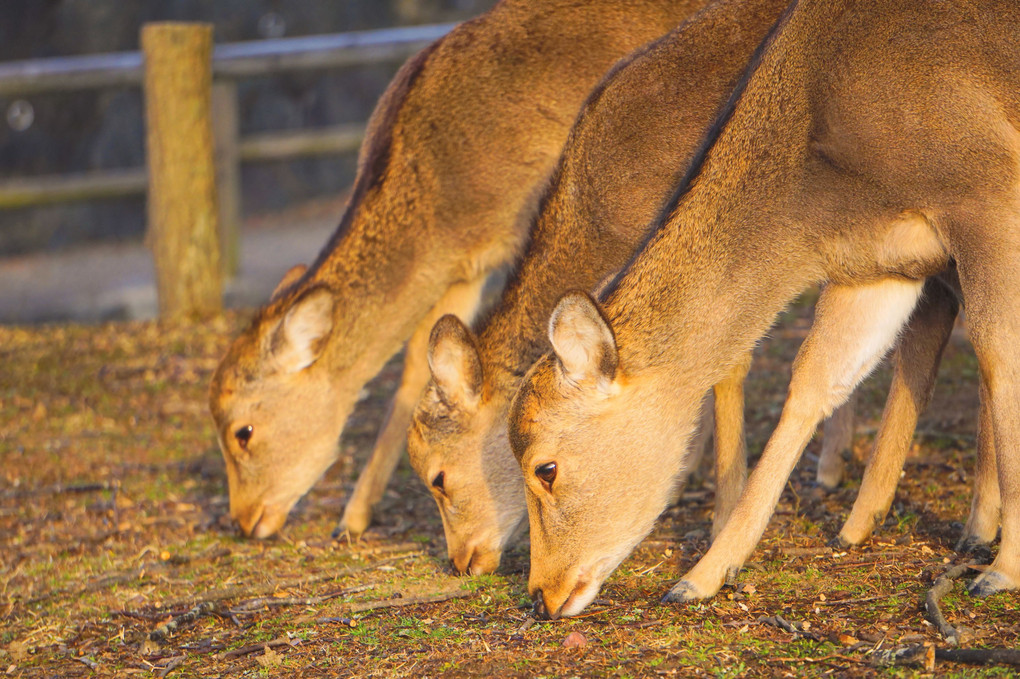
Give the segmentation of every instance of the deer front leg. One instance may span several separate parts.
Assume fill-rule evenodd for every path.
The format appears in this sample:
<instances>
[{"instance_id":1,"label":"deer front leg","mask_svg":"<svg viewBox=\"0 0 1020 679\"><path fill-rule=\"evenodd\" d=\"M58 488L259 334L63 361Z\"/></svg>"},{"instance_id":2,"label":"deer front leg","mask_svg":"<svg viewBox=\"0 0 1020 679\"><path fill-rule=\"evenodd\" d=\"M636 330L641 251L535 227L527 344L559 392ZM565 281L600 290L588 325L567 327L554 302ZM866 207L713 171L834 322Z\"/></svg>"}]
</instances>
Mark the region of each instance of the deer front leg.
<instances>
[{"instance_id":1,"label":"deer front leg","mask_svg":"<svg viewBox=\"0 0 1020 679\"><path fill-rule=\"evenodd\" d=\"M373 507L381 500L387 484L399 460L406 438L406 434L414 408L430 376L426 356L429 335L434 324L442 316L448 313L455 314L469 325L480 305L482 291L486 278L481 276L474 280L451 286L415 330L406 347L401 383L390 405L368 463L361 473L338 526L334 531L334 538L345 534L352 540L358 539L371 523Z\"/></svg>"},{"instance_id":2,"label":"deer front leg","mask_svg":"<svg viewBox=\"0 0 1020 679\"><path fill-rule=\"evenodd\" d=\"M816 474L816 481L824 488L828 490L835 490L841 483L845 469L844 454L851 449L853 437L856 406L856 392L854 392L846 402L835 410L825 421L823 427L824 434Z\"/></svg>"},{"instance_id":3,"label":"deer front leg","mask_svg":"<svg viewBox=\"0 0 1020 679\"><path fill-rule=\"evenodd\" d=\"M705 453L711 441L713 440L715 399L713 390L708 390L701 406L698 428L688 447L686 461L688 472L686 479L676 487L675 493L669 504L678 504L688 484L695 485L701 482L706 477L702 466L706 463Z\"/></svg>"},{"instance_id":4,"label":"deer front leg","mask_svg":"<svg viewBox=\"0 0 1020 679\"><path fill-rule=\"evenodd\" d=\"M728 378L713 388L715 417L715 473L716 489L712 531L713 540L721 532L737 504L747 479L747 457L744 422L744 383L753 357L749 352L746 357L733 368Z\"/></svg>"},{"instance_id":5,"label":"deer front leg","mask_svg":"<svg viewBox=\"0 0 1020 679\"><path fill-rule=\"evenodd\" d=\"M788 397L779 422L733 513L707 553L665 597L664 601L682 602L708 598L716 594L728 577L736 573L753 551L764 531L790 474L821 419L846 399L858 383L868 374L894 343L897 335L915 306L922 287L922 282L889 279L869 285L851 287L828 285L819 300L814 324L795 361Z\"/></svg>"},{"instance_id":6,"label":"deer front leg","mask_svg":"<svg viewBox=\"0 0 1020 679\"><path fill-rule=\"evenodd\" d=\"M894 353L892 382L873 450L866 466L861 486L851 512L836 540L842 546L861 544L885 518L895 496L895 492L914 433L919 415L924 411L930 400L943 350L951 334L958 310L957 298L936 279L930 279L925 286L923 295Z\"/></svg>"}]
</instances>

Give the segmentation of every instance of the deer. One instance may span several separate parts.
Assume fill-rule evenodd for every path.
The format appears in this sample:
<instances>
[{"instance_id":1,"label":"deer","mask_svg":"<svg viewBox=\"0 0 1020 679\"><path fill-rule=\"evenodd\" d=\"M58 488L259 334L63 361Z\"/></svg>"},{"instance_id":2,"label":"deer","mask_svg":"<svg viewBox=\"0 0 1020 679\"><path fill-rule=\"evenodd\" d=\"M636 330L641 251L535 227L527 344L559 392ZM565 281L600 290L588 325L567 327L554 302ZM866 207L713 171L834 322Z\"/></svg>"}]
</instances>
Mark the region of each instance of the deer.
<instances>
[{"instance_id":1,"label":"deer","mask_svg":"<svg viewBox=\"0 0 1020 679\"><path fill-rule=\"evenodd\" d=\"M432 377L413 414L406 441L411 464L435 498L442 520L451 564L458 573L483 574L497 569L502 553L527 515L523 478L507 442L506 421L510 401L527 369L549 348L543 326L560 294L573 287L591 289L626 264L692 159L707 128L744 71L751 54L775 22L788 0L721 0L708 5L665 36L631 54L615 66L593 90L577 118L533 221L528 245L496 307L478 324L477 333L455 315L442 316L432 329L426 356ZM732 376L714 387L717 492L713 528L719 531L741 491L747 472L743 438L743 382L746 364Z\"/></svg>"},{"instance_id":2,"label":"deer","mask_svg":"<svg viewBox=\"0 0 1020 679\"><path fill-rule=\"evenodd\" d=\"M363 386L406 344L403 375L370 457L347 503L337 532L356 540L364 533L402 452L411 413L429 376L424 357L431 327L448 312L470 322L478 310L485 281L518 259L528 237L528 220L587 93L618 58L667 32L707 0L637 0L632 2L553 0L503 0L484 15L464 23L407 61L386 90L369 121L351 196L335 232L309 267L293 267L229 348L210 381L210 408L226 468L231 514L245 535L266 539L280 530L293 506L338 458L340 434Z\"/></svg>"},{"instance_id":3,"label":"deer","mask_svg":"<svg viewBox=\"0 0 1020 679\"><path fill-rule=\"evenodd\" d=\"M704 555L663 598L666 603L709 599L738 571L760 540L789 476L819 421L837 407L892 347L917 307L929 278L955 269L981 376L982 431L989 434L1001 511L1001 543L995 559L968 587L973 596L986 596L1020 587L1020 428L1015 412L1020 398L1020 297L1015 272L1020 260L1020 89L1020 6L995 0L965 4L869 0L794 0L759 47L647 241L597 300L581 289L563 295L548 319L549 352L532 366L511 403L507 436L524 476L531 537L529 588L538 616L576 616L595 596L606 578L648 532L685 472L684 447L692 434L703 393L739 365L789 302L809 286L825 283L811 330L798 351L782 415L728 520Z\"/></svg>"},{"instance_id":4,"label":"deer","mask_svg":"<svg viewBox=\"0 0 1020 679\"><path fill-rule=\"evenodd\" d=\"M433 494L441 515L450 561L456 573L476 575L493 572L526 516L523 480L507 443L506 414L520 380L531 364L549 348L542 326L558 296L572 285L587 288L621 267L643 237L669 191L684 173L713 114L724 102L754 50L787 4L786 0L759 1L729 0L711 4L666 36L623 59L593 91L574 126L532 226L529 245L498 305L480 323L476 333L454 315L443 316L432 329L428 350L431 379L415 410L408 436L408 450L413 468ZM941 341L928 348L921 317L899 351L917 358L900 365L879 439L879 463L872 465L850 517L837 539L843 547L862 543L888 512L919 413L930 399L936 368L956 314L954 305ZM714 386L704 407L716 409L715 431L717 488L711 535L718 534L741 492L746 475L746 452L743 440L743 378L748 364L742 364L737 375ZM852 405L846 404L827 419L817 476L824 487L836 485L843 470L839 449L846 446L852 429ZM705 446L701 439L688 446L694 455ZM702 419L701 435L713 424L710 417Z\"/></svg>"}]
</instances>

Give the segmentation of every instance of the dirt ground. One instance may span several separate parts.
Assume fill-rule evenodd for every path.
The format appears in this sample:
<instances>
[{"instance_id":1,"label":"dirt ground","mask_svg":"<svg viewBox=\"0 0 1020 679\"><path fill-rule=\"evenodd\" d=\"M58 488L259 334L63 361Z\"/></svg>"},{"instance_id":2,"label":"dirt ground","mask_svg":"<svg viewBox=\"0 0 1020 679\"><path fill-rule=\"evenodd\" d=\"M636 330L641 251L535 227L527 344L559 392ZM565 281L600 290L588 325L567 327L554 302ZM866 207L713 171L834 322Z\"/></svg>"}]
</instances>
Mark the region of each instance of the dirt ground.
<instances>
[{"instance_id":1,"label":"dirt ground","mask_svg":"<svg viewBox=\"0 0 1020 679\"><path fill-rule=\"evenodd\" d=\"M712 485L693 483L629 560L610 578L596 602L578 619L533 622L526 590L527 545L515 547L495 576L458 578L448 568L439 517L426 490L403 462L365 541L352 546L329 538L400 371L393 362L371 386L341 440L341 459L298 506L280 538L259 543L238 537L228 518L225 475L206 409L206 386L221 353L245 319L237 314L196 327L171 327L150 323L0 329L0 672L14 677L161 676L659 676L910 676L925 672L923 664L882 666L881 651L916 645L948 648L923 613L923 599L934 578L962 559L952 549L969 509L976 403L976 363L962 331L948 346L934 402L924 418L890 517L869 544L842 553L827 546L849 511L862 472L860 461L852 461L846 487L828 495L812 484L816 439L790 482L764 539L737 581L708 603L684 606L659 604L660 595L708 548ZM780 411L793 355L808 323L810 304L800 303L759 347L749 387L747 420L751 453L758 455ZM1020 594L973 599L959 582L942 602L947 619L960 629L965 648L1020 647ZM889 378L884 369L862 387L854 455L863 459L872 442ZM934 662L938 676L1013 676L1016 668L971 666L939 659ZM164 623L190 612L173 630Z\"/></svg>"}]
</instances>

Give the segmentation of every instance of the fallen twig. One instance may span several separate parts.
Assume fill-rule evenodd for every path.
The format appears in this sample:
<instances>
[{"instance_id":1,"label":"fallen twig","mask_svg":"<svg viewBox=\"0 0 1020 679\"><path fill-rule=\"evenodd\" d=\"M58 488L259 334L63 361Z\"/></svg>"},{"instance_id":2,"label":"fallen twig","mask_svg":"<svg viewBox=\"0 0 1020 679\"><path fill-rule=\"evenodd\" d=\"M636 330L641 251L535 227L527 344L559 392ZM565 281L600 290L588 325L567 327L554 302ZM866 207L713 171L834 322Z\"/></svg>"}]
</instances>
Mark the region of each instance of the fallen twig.
<instances>
[{"instance_id":1,"label":"fallen twig","mask_svg":"<svg viewBox=\"0 0 1020 679\"><path fill-rule=\"evenodd\" d=\"M156 666L156 671L155 673L157 677L165 677L172 671L184 663L187 656L183 655L175 656L166 659Z\"/></svg>"},{"instance_id":2,"label":"fallen twig","mask_svg":"<svg viewBox=\"0 0 1020 679\"><path fill-rule=\"evenodd\" d=\"M811 605L816 606L832 606L847 605L870 602L880 600L901 596L903 592L896 592L867 597L836 600L816 601Z\"/></svg>"},{"instance_id":3,"label":"fallen twig","mask_svg":"<svg viewBox=\"0 0 1020 679\"><path fill-rule=\"evenodd\" d=\"M51 599L60 596L68 596L75 597L117 585L142 580L146 575L162 572L172 566L209 559L213 560L232 553L229 549L218 549L190 557L175 555L166 561L154 563L141 567L117 573L108 574L89 582L82 586L61 588L44 593L26 601L26 605L30 605ZM129 611L120 611L116 614L131 615ZM191 603L185 600L184 604Z\"/></svg>"},{"instance_id":4,"label":"fallen twig","mask_svg":"<svg viewBox=\"0 0 1020 679\"><path fill-rule=\"evenodd\" d=\"M417 597L408 597L371 601L358 603L351 606L351 612L356 613L395 607L403 607L415 605L437 603L449 600L470 597L474 593L465 589L451 592Z\"/></svg>"},{"instance_id":5,"label":"fallen twig","mask_svg":"<svg viewBox=\"0 0 1020 679\"><path fill-rule=\"evenodd\" d=\"M838 560L826 566L827 569L834 569L839 570L847 568L870 566L902 565L902 561L896 557L911 556L911 552L907 550L892 550L885 552L876 552L868 555L874 557L883 557L880 559L870 558L866 559L848 560Z\"/></svg>"},{"instance_id":6,"label":"fallen twig","mask_svg":"<svg viewBox=\"0 0 1020 679\"><path fill-rule=\"evenodd\" d=\"M991 665L999 664L1020 666L1020 650L1014 649L997 648L993 649L936 649L935 654L937 659L952 662Z\"/></svg>"},{"instance_id":7,"label":"fallen twig","mask_svg":"<svg viewBox=\"0 0 1020 679\"><path fill-rule=\"evenodd\" d=\"M88 656L83 656L81 657L73 658L77 661L80 662L90 668L89 669L94 671L98 669L99 665L94 659Z\"/></svg>"},{"instance_id":8,"label":"fallen twig","mask_svg":"<svg viewBox=\"0 0 1020 679\"><path fill-rule=\"evenodd\" d=\"M913 645L899 648L884 649L876 650L872 655L873 662L878 665L883 666L903 665L912 666L921 666L928 672L933 672L936 655L934 645Z\"/></svg>"},{"instance_id":9,"label":"fallen twig","mask_svg":"<svg viewBox=\"0 0 1020 679\"><path fill-rule=\"evenodd\" d=\"M171 565L184 565L195 561L214 560L232 555L234 553L228 548L222 547L193 556L186 554L174 554L165 562Z\"/></svg>"},{"instance_id":10,"label":"fallen twig","mask_svg":"<svg viewBox=\"0 0 1020 679\"><path fill-rule=\"evenodd\" d=\"M374 588L376 584L367 584L333 591L324 595L309 597L260 597L241 602L229 610L230 614L234 615L253 612L267 607L297 605L313 605L342 596L363 592Z\"/></svg>"},{"instance_id":11,"label":"fallen twig","mask_svg":"<svg viewBox=\"0 0 1020 679\"><path fill-rule=\"evenodd\" d=\"M357 627L357 622L354 618L336 617L321 617L314 620L318 624L338 623L348 627Z\"/></svg>"},{"instance_id":12,"label":"fallen twig","mask_svg":"<svg viewBox=\"0 0 1020 679\"><path fill-rule=\"evenodd\" d=\"M72 494L107 491L115 488L117 484L106 482L93 482L64 485L58 484L36 488L11 490L0 493L0 500L16 499L49 495Z\"/></svg>"},{"instance_id":13,"label":"fallen twig","mask_svg":"<svg viewBox=\"0 0 1020 679\"><path fill-rule=\"evenodd\" d=\"M794 625L782 617L783 616L764 616L758 619L759 623L773 626L794 634L798 634L801 632Z\"/></svg>"},{"instance_id":14,"label":"fallen twig","mask_svg":"<svg viewBox=\"0 0 1020 679\"><path fill-rule=\"evenodd\" d=\"M208 602L204 602L158 627L149 634L149 640L159 642L163 641L171 634L178 629L181 625L193 622L202 616L207 615L213 612L215 608L214 604Z\"/></svg>"},{"instance_id":15,"label":"fallen twig","mask_svg":"<svg viewBox=\"0 0 1020 679\"><path fill-rule=\"evenodd\" d=\"M967 562L950 568L942 575L937 578L932 586L927 592L925 600L925 608L929 621L936 625L940 633L950 645L955 646L959 645L959 633L947 620L939 607L939 599L952 589L954 580L960 577L969 569L973 562Z\"/></svg>"},{"instance_id":16,"label":"fallen twig","mask_svg":"<svg viewBox=\"0 0 1020 679\"><path fill-rule=\"evenodd\" d=\"M294 640L283 638L279 638L272 641L253 644L221 653L215 657L220 660L235 658L240 657L263 650L267 647L272 648L276 648L284 646L291 647L297 646L300 642L298 640Z\"/></svg>"},{"instance_id":17,"label":"fallen twig","mask_svg":"<svg viewBox=\"0 0 1020 679\"><path fill-rule=\"evenodd\" d=\"M784 662L828 663L835 664L836 660L841 663L860 664L863 660L840 654L829 654L829 655L818 657L773 657L769 661Z\"/></svg>"},{"instance_id":18,"label":"fallen twig","mask_svg":"<svg viewBox=\"0 0 1020 679\"><path fill-rule=\"evenodd\" d=\"M209 590L197 597L183 598L163 603L163 608L177 608L187 605L194 605L205 602L217 602L229 599L267 595L273 592L340 578L353 574L371 570L380 566L406 559L418 557L424 555L424 550L413 553L398 555L360 566L346 568L338 571L310 576L279 582L257 585L231 587Z\"/></svg>"},{"instance_id":19,"label":"fallen twig","mask_svg":"<svg viewBox=\"0 0 1020 679\"><path fill-rule=\"evenodd\" d=\"M536 619L532 616L528 616L523 622L515 631L516 634L520 634L526 631L532 627L536 623Z\"/></svg>"},{"instance_id":20,"label":"fallen twig","mask_svg":"<svg viewBox=\"0 0 1020 679\"><path fill-rule=\"evenodd\" d=\"M781 549L782 553L788 557L799 557L810 556L833 555L833 548L825 546L827 547L785 547Z\"/></svg>"},{"instance_id":21,"label":"fallen twig","mask_svg":"<svg viewBox=\"0 0 1020 679\"><path fill-rule=\"evenodd\" d=\"M795 635L817 640L818 638L815 632L806 629L802 629L795 624L778 615L774 616L766 616L758 619L759 623L776 627L782 629Z\"/></svg>"}]
</instances>

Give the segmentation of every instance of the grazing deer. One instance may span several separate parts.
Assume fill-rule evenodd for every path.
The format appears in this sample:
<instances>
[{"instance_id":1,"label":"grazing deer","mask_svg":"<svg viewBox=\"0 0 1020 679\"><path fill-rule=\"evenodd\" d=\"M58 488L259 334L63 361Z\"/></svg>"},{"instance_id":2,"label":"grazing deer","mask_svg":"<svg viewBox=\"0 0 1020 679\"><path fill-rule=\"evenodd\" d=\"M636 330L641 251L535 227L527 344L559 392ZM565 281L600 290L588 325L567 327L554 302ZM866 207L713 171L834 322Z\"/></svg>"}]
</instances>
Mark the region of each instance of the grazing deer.
<instances>
[{"instance_id":1,"label":"grazing deer","mask_svg":"<svg viewBox=\"0 0 1020 679\"><path fill-rule=\"evenodd\" d=\"M730 518L707 553L666 596L667 602L709 598L739 569L759 541L790 473L819 420L842 402L892 345L920 299L925 279L956 263L988 409L986 432L992 432L1002 513L1001 547L993 563L970 587L980 596L1020 586L1020 282L1015 275L1020 257L1020 5L1008 2L936 3L919 0L795 0L760 48L648 243L596 302L583 292L567 293L548 320L552 352L534 365L511 405L508 437L524 473L531 531L530 589L539 615L575 615L594 598L602 582L651 528L684 470L683 449L693 430L702 394L739 364L789 301L810 284L829 282L816 308L815 324L798 353L783 415Z\"/></svg>"},{"instance_id":2,"label":"grazing deer","mask_svg":"<svg viewBox=\"0 0 1020 679\"><path fill-rule=\"evenodd\" d=\"M479 574L496 570L502 551L525 517L524 482L505 435L508 405L528 367L550 348L545 337L545 321L560 295L572 287L591 289L626 264L689 165L706 130L743 73L751 56L789 0L725 0L709 5L666 36L622 61L593 91L575 123L532 228L530 243L499 304L481 324L477 337L454 315L443 316L432 330L428 351L431 380L416 409L408 435L408 450L413 467L433 493L442 517L450 559L457 572ZM747 472L743 438L743 379L748 365L742 364L731 379L716 387L717 492L713 527L720 530L741 492Z\"/></svg>"},{"instance_id":3,"label":"grazing deer","mask_svg":"<svg viewBox=\"0 0 1020 679\"><path fill-rule=\"evenodd\" d=\"M402 380L372 454L346 507L340 527L356 538L366 527L398 460L412 410L426 382L425 348L431 327L443 314L452 313L468 321L478 308L481 288L490 273L511 263L521 253L538 194L553 167L586 94L617 59L671 29L706 0L638 0L624 3L607 0L503 0L481 18L465 23L403 65L372 115L353 192L338 228L310 268L294 268L226 354L212 381L210 403L227 469L231 511L244 533L263 539L279 530L292 506L337 458L339 435L362 387L408 341Z\"/></svg>"}]
</instances>

